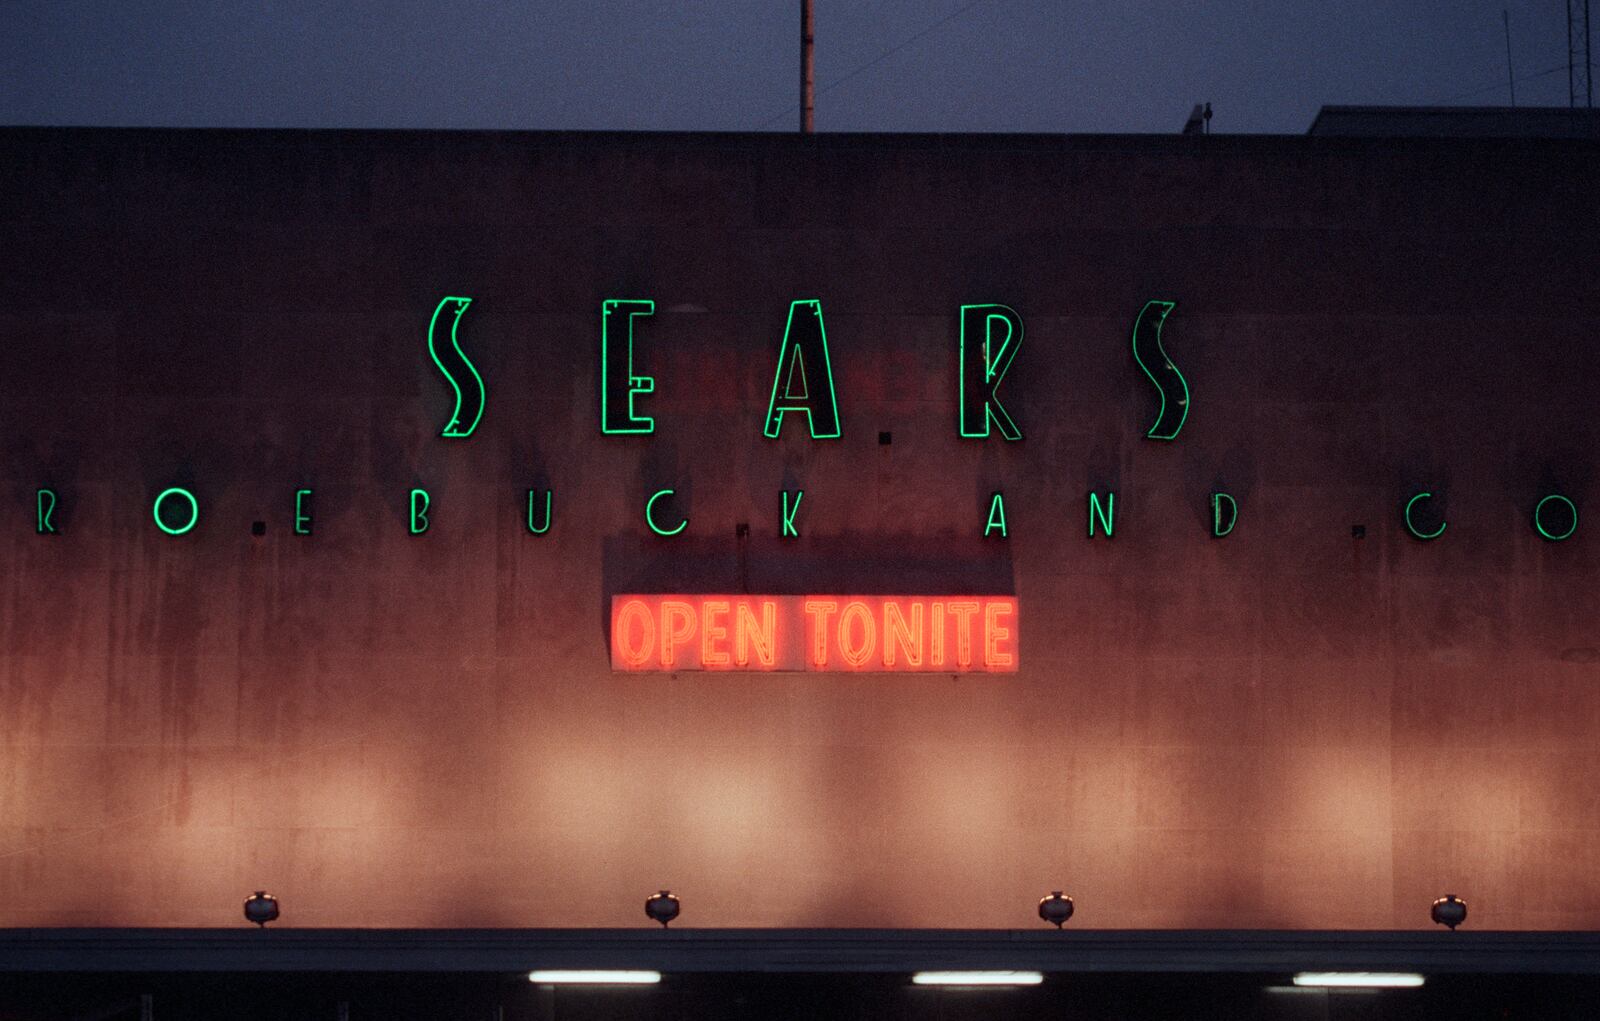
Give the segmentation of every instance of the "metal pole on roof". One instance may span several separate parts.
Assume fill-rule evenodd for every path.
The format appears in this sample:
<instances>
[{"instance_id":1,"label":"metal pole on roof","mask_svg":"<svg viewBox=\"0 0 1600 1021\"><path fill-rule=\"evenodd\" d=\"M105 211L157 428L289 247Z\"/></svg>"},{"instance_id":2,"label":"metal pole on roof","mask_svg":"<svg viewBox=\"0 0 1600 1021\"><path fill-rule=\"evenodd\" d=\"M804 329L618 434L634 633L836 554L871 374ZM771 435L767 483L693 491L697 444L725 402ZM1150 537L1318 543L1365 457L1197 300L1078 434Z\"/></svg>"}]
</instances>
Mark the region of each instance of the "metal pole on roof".
<instances>
[{"instance_id":1,"label":"metal pole on roof","mask_svg":"<svg viewBox=\"0 0 1600 1021\"><path fill-rule=\"evenodd\" d=\"M1508 85L1510 92L1510 105L1516 107L1515 90L1515 79L1512 62L1512 56L1509 29L1509 10L1503 8L1503 21L1505 37L1508 71Z\"/></svg>"},{"instance_id":2,"label":"metal pole on roof","mask_svg":"<svg viewBox=\"0 0 1600 1021\"><path fill-rule=\"evenodd\" d=\"M813 0L801 0L801 94L800 131L806 135L814 132L814 23Z\"/></svg>"},{"instance_id":3,"label":"metal pole on roof","mask_svg":"<svg viewBox=\"0 0 1600 1021\"><path fill-rule=\"evenodd\" d=\"M1593 106L1592 34L1590 16L1590 0L1567 0L1567 28L1569 59L1568 64L1569 86L1569 105L1573 108Z\"/></svg>"}]
</instances>

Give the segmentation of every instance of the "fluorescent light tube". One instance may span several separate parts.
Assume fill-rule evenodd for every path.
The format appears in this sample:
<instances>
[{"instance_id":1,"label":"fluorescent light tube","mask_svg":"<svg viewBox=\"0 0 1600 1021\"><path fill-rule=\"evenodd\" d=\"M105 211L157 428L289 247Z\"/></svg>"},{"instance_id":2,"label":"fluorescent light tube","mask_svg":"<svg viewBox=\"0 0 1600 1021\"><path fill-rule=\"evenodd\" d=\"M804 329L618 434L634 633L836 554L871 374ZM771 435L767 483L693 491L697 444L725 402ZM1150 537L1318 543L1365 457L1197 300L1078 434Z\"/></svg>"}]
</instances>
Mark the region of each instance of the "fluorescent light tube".
<instances>
[{"instance_id":1,"label":"fluorescent light tube","mask_svg":"<svg viewBox=\"0 0 1600 1021\"><path fill-rule=\"evenodd\" d=\"M915 973L912 978L913 984L941 986L1025 986L1040 985L1044 976L1038 971L929 971Z\"/></svg>"},{"instance_id":2,"label":"fluorescent light tube","mask_svg":"<svg viewBox=\"0 0 1600 1021\"><path fill-rule=\"evenodd\" d=\"M1307 987L1356 988L1414 988L1424 985L1424 976L1412 973L1349 972L1304 972L1294 975L1293 985Z\"/></svg>"},{"instance_id":3,"label":"fluorescent light tube","mask_svg":"<svg viewBox=\"0 0 1600 1021\"><path fill-rule=\"evenodd\" d=\"M604 970L596 969L574 970L533 970L529 975L530 982L541 984L636 985L657 984L661 979L660 971L642 970Z\"/></svg>"}]
</instances>

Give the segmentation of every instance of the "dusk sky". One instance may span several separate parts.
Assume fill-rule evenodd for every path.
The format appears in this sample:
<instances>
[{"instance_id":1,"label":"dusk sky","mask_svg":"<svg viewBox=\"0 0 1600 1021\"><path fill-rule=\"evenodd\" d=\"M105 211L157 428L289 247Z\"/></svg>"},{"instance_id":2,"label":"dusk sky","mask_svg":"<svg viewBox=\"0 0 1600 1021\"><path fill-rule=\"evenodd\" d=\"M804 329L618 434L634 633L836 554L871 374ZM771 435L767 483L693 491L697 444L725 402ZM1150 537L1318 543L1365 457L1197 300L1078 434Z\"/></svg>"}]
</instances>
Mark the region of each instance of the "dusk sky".
<instances>
[{"instance_id":1,"label":"dusk sky","mask_svg":"<svg viewBox=\"0 0 1600 1021\"><path fill-rule=\"evenodd\" d=\"M799 0L596 0L514 3L467 0L0 0L0 124L63 125L686 130L793 130L796 118ZM817 0L817 131L1172 132L1198 101L1214 103L1214 131L1302 133L1322 104L1503 105L1509 103L1502 9L1509 9L1518 105L1567 105L1566 0L1109 0Z\"/></svg>"}]
</instances>

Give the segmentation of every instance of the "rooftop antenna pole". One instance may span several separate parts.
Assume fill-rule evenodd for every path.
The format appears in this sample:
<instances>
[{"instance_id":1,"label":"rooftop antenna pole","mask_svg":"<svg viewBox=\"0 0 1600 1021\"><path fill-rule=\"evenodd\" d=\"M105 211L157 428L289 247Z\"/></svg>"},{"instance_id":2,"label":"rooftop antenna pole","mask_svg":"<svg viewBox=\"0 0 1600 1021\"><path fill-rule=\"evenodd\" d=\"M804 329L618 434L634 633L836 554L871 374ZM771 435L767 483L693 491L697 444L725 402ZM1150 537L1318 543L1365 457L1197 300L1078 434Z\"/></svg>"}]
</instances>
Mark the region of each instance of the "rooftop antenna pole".
<instances>
[{"instance_id":1,"label":"rooftop antenna pole","mask_svg":"<svg viewBox=\"0 0 1600 1021\"><path fill-rule=\"evenodd\" d=\"M801 0L801 96L800 131L804 134L814 133L814 27L813 0Z\"/></svg>"},{"instance_id":2,"label":"rooftop antenna pole","mask_svg":"<svg viewBox=\"0 0 1600 1021\"><path fill-rule=\"evenodd\" d=\"M1568 37L1569 59L1569 105L1574 108L1581 106L1588 108L1593 106L1592 69L1592 42L1589 0L1568 0Z\"/></svg>"},{"instance_id":3,"label":"rooftop antenna pole","mask_svg":"<svg viewBox=\"0 0 1600 1021\"><path fill-rule=\"evenodd\" d=\"M1509 31L1509 10L1503 8L1503 19L1506 47L1508 71L1508 85L1510 93L1510 103L1512 107L1516 107L1515 90L1515 79L1513 70L1510 38Z\"/></svg>"}]
</instances>

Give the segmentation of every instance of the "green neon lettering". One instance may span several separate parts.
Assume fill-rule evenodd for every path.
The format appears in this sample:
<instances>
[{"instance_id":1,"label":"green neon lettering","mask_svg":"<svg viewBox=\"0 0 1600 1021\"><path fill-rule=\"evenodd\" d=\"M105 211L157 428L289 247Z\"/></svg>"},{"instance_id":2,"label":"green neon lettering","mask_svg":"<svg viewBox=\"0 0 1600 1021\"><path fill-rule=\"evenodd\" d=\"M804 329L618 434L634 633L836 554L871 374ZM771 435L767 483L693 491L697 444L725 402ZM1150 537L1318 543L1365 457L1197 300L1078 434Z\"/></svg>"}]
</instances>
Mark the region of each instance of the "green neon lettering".
<instances>
[{"instance_id":1,"label":"green neon lettering","mask_svg":"<svg viewBox=\"0 0 1600 1021\"><path fill-rule=\"evenodd\" d=\"M663 536L673 536L678 534L686 528L688 520L684 519L675 527L669 530L658 526L654 517L653 508L659 499L672 497L675 491L671 489L662 489L653 494L647 502L645 515L647 524L655 534Z\"/></svg>"},{"instance_id":2,"label":"green neon lettering","mask_svg":"<svg viewBox=\"0 0 1600 1021\"><path fill-rule=\"evenodd\" d=\"M1105 536L1110 539L1113 534L1114 512L1114 493L1108 490L1103 507L1097 493L1090 491L1088 495L1088 533L1090 538L1094 537L1097 519Z\"/></svg>"},{"instance_id":3,"label":"green neon lettering","mask_svg":"<svg viewBox=\"0 0 1600 1021\"><path fill-rule=\"evenodd\" d=\"M1236 523L1238 512L1238 504L1231 495L1220 491L1212 494L1211 501L1213 513L1213 537L1224 537L1231 533Z\"/></svg>"},{"instance_id":4,"label":"green neon lettering","mask_svg":"<svg viewBox=\"0 0 1600 1021\"><path fill-rule=\"evenodd\" d=\"M803 490L794 491L792 505L790 501L791 491L783 490L782 495L782 520L781 535L786 538L799 536L794 520L804 494Z\"/></svg>"},{"instance_id":5,"label":"green neon lettering","mask_svg":"<svg viewBox=\"0 0 1600 1021\"><path fill-rule=\"evenodd\" d=\"M1189 409L1189 390L1185 379L1165 353L1161 341L1161 332L1164 321L1175 306L1173 301L1148 301L1140 312L1133 333L1133 354L1136 362L1158 390L1161 402L1156 420L1147 433L1147 438L1162 440L1175 440L1186 419Z\"/></svg>"},{"instance_id":6,"label":"green neon lettering","mask_svg":"<svg viewBox=\"0 0 1600 1021\"><path fill-rule=\"evenodd\" d=\"M426 490L419 488L413 488L410 492L410 508L409 531L411 535L421 535L429 529L430 523L428 511L431 501L430 495Z\"/></svg>"},{"instance_id":7,"label":"green neon lettering","mask_svg":"<svg viewBox=\"0 0 1600 1021\"><path fill-rule=\"evenodd\" d=\"M768 438L778 438L785 412L802 412L806 415L812 439L837 438L842 435L820 301L812 299L792 301L779 354L764 432Z\"/></svg>"},{"instance_id":8,"label":"green neon lettering","mask_svg":"<svg viewBox=\"0 0 1600 1021\"><path fill-rule=\"evenodd\" d=\"M312 530L313 526L309 499L313 491L308 488L295 489L294 504L294 511L293 534L298 535L309 536L313 534Z\"/></svg>"},{"instance_id":9,"label":"green neon lettering","mask_svg":"<svg viewBox=\"0 0 1600 1021\"><path fill-rule=\"evenodd\" d=\"M36 534L59 534L58 530L54 525L52 519L58 500L56 492L49 488L38 488L36 492Z\"/></svg>"},{"instance_id":10,"label":"green neon lettering","mask_svg":"<svg viewBox=\"0 0 1600 1021\"><path fill-rule=\"evenodd\" d=\"M1007 538L1008 534L1002 493L996 491L992 496L985 528L983 533L986 538L997 530L1002 539Z\"/></svg>"},{"instance_id":11,"label":"green neon lettering","mask_svg":"<svg viewBox=\"0 0 1600 1021\"><path fill-rule=\"evenodd\" d=\"M450 419L441 435L448 438L466 438L472 435L482 417L486 403L486 389L483 379L460 346L458 331L460 320L473 298L451 296L440 300L430 321L427 340L429 353L436 366L454 391L455 406ZM438 334L441 315L448 309L450 313L450 346L441 350L442 344ZM463 370L470 378L464 390L462 383Z\"/></svg>"},{"instance_id":12,"label":"green neon lettering","mask_svg":"<svg viewBox=\"0 0 1600 1021\"><path fill-rule=\"evenodd\" d=\"M1425 534L1413 523L1413 507L1421 501L1431 499L1432 495L1430 492L1420 492L1409 499L1404 508L1404 522L1407 529L1414 537L1420 540L1430 540L1438 538L1444 533L1447 523L1442 520L1434 531Z\"/></svg>"},{"instance_id":13,"label":"green neon lettering","mask_svg":"<svg viewBox=\"0 0 1600 1021\"><path fill-rule=\"evenodd\" d=\"M542 524L535 524L535 499L537 490L530 488L527 492L527 527L530 534L541 535L549 531L551 524L553 490L546 489L545 493L543 519Z\"/></svg>"},{"instance_id":14,"label":"green neon lettering","mask_svg":"<svg viewBox=\"0 0 1600 1021\"><path fill-rule=\"evenodd\" d=\"M1578 521L1578 514L1573 501L1561 494L1551 494L1542 498L1536 505L1534 512L1534 525L1539 534L1545 539L1551 541L1562 541L1574 534ZM1569 518L1563 531L1558 524L1553 528L1547 528L1543 517L1545 508L1552 500L1565 507Z\"/></svg>"},{"instance_id":15,"label":"green neon lettering","mask_svg":"<svg viewBox=\"0 0 1600 1021\"><path fill-rule=\"evenodd\" d=\"M197 500L193 493L181 487L171 487L161 492L155 499L153 506L154 521L160 530L171 536L180 536L192 530L197 523L199 513ZM170 525L163 519L162 507L169 497L180 497L189 504L189 515L187 521L180 526Z\"/></svg>"},{"instance_id":16,"label":"green neon lettering","mask_svg":"<svg viewBox=\"0 0 1600 1021\"><path fill-rule=\"evenodd\" d=\"M639 395L653 393L655 385L654 377L635 375L633 368L634 338L634 318L654 315L653 300L626 300L608 299L602 304L600 383L601 409L601 431L605 434L647 434L655 432L654 418L637 414L636 400ZM613 316L619 317L622 325L615 328L626 331L626 343L612 343Z\"/></svg>"},{"instance_id":17,"label":"green neon lettering","mask_svg":"<svg viewBox=\"0 0 1600 1021\"><path fill-rule=\"evenodd\" d=\"M959 432L962 437L979 438L989 437L992 423L1007 441L1021 440L1022 433L996 397L996 391L1019 349L1023 338L1023 325L1019 315L1007 306L998 304L962 305L960 312L959 345ZM1004 338L995 344L996 323L1004 326Z\"/></svg>"}]
</instances>

